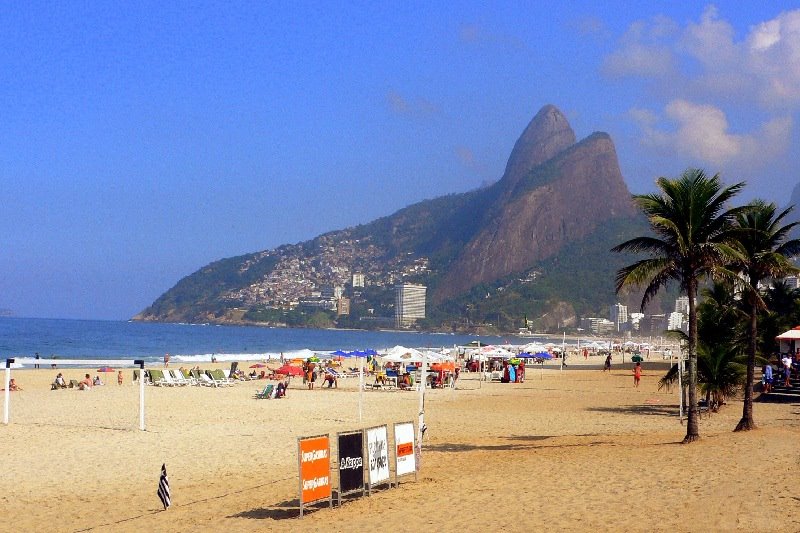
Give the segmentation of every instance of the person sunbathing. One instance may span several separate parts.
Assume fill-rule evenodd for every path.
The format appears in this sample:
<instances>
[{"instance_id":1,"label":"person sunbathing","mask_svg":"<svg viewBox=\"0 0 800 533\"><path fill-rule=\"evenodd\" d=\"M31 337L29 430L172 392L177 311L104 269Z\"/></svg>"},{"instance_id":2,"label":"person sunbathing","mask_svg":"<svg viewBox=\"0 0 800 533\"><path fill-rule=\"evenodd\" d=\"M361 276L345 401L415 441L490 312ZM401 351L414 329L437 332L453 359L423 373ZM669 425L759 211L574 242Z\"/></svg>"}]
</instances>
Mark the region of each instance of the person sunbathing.
<instances>
[{"instance_id":1,"label":"person sunbathing","mask_svg":"<svg viewBox=\"0 0 800 533\"><path fill-rule=\"evenodd\" d=\"M11 378L9 382L9 391L19 391L24 390L19 386L18 386L14 378Z\"/></svg>"},{"instance_id":2,"label":"person sunbathing","mask_svg":"<svg viewBox=\"0 0 800 533\"><path fill-rule=\"evenodd\" d=\"M85 374L85 378L79 382L79 390L90 390L92 387L92 380L90 374Z\"/></svg>"},{"instance_id":3,"label":"person sunbathing","mask_svg":"<svg viewBox=\"0 0 800 533\"><path fill-rule=\"evenodd\" d=\"M52 385L52 390L54 390L62 388L67 388L67 385L65 381L62 373L58 373Z\"/></svg>"}]
</instances>

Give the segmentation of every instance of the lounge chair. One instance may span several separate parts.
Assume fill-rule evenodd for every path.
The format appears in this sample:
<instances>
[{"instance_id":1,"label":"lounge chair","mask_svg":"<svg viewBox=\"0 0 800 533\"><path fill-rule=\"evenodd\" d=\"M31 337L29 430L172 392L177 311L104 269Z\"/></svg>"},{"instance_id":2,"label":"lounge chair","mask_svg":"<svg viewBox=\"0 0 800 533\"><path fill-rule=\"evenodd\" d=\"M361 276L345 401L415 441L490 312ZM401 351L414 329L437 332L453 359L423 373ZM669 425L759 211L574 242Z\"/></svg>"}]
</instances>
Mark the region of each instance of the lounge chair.
<instances>
[{"instance_id":1,"label":"lounge chair","mask_svg":"<svg viewBox=\"0 0 800 533\"><path fill-rule=\"evenodd\" d=\"M202 379L208 379L214 387L219 387L226 386L229 384L226 378L222 375L221 371L213 370L205 370L203 374L207 377Z\"/></svg>"},{"instance_id":2,"label":"lounge chair","mask_svg":"<svg viewBox=\"0 0 800 533\"><path fill-rule=\"evenodd\" d=\"M192 373L196 378L200 384L204 386L217 387L216 382L207 374L203 371L192 371Z\"/></svg>"},{"instance_id":3,"label":"lounge chair","mask_svg":"<svg viewBox=\"0 0 800 533\"><path fill-rule=\"evenodd\" d=\"M190 385L196 386L200 385L198 379L194 376L192 374L189 370L184 369L180 369L182 370L178 370L183 374L183 379Z\"/></svg>"},{"instance_id":4,"label":"lounge chair","mask_svg":"<svg viewBox=\"0 0 800 533\"><path fill-rule=\"evenodd\" d=\"M172 383L166 380L162 371L161 370L151 369L149 373L151 384L155 386L172 386Z\"/></svg>"},{"instance_id":5,"label":"lounge chair","mask_svg":"<svg viewBox=\"0 0 800 533\"><path fill-rule=\"evenodd\" d=\"M211 375L210 377L216 382L220 385L225 386L230 386L234 384L234 381L227 377L222 369L217 369L210 371Z\"/></svg>"},{"instance_id":6,"label":"lounge chair","mask_svg":"<svg viewBox=\"0 0 800 533\"><path fill-rule=\"evenodd\" d=\"M263 390L255 392L255 398L260 399L271 399L273 394L274 384L269 383L265 386Z\"/></svg>"},{"instance_id":7,"label":"lounge chair","mask_svg":"<svg viewBox=\"0 0 800 533\"><path fill-rule=\"evenodd\" d=\"M79 388L79 383L77 380L71 379L69 382L69 388Z\"/></svg>"},{"instance_id":8,"label":"lounge chair","mask_svg":"<svg viewBox=\"0 0 800 533\"><path fill-rule=\"evenodd\" d=\"M184 386L191 384L190 380L187 380L181 372L177 368L172 370L165 370L165 374L168 373L171 375L173 382L179 385Z\"/></svg>"},{"instance_id":9,"label":"lounge chair","mask_svg":"<svg viewBox=\"0 0 800 533\"><path fill-rule=\"evenodd\" d=\"M176 386L180 384L176 382L173 379L173 378L172 374L170 370L166 369L167 370L160 371L163 377L164 384L168 386Z\"/></svg>"}]
</instances>

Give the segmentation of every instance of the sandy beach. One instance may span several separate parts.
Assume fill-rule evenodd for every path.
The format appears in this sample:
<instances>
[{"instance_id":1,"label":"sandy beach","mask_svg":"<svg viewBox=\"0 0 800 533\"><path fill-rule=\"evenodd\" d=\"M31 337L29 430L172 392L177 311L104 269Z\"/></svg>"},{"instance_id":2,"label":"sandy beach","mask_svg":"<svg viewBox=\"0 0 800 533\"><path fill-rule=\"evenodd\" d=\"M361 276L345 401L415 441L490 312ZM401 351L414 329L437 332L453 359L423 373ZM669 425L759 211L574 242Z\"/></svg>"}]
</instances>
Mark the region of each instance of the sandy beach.
<instances>
[{"instance_id":1,"label":"sandy beach","mask_svg":"<svg viewBox=\"0 0 800 533\"><path fill-rule=\"evenodd\" d=\"M525 384L479 383L474 375L463 375L456 390L435 390L426 395L427 432L419 481L408 480L395 489L383 490L333 509L319 508L298 521L297 437L417 419L418 394L401 391L366 390L363 422L358 420L357 379L340 381L340 389L304 390L299 379L292 383L287 399L255 400L252 395L263 382L242 382L231 388L146 387L146 432L138 431L138 388L130 384L131 370L126 370L124 385L111 384L89 391L49 390L55 370L14 370L13 375L24 390L11 394L11 425L0 426L2 530L99 531L187 531L318 530L475 531L493 528L511 531L555 530L656 531L800 531L800 455L800 397L755 404L757 431L735 434L731 431L741 415L741 401L733 400L718 413L701 418L701 442L687 446L679 444L686 431L677 418L677 393L657 391L657 381L663 370L646 361L641 387L635 390L629 366L616 366L609 375L591 367L529 369ZM162 462L167 466L174 504L164 513L155 492ZM78 379L85 370L60 369L67 379ZM601 357L588 361L600 366Z\"/></svg>"}]
</instances>

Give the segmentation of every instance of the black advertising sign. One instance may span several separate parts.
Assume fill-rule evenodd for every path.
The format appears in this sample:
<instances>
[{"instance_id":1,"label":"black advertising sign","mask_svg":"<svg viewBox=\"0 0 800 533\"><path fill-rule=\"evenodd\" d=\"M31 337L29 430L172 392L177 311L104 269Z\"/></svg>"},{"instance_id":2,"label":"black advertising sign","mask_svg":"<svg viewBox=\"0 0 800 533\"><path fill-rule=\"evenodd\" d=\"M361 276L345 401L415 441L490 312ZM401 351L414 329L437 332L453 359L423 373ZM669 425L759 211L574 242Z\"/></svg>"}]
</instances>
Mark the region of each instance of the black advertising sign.
<instances>
[{"instance_id":1,"label":"black advertising sign","mask_svg":"<svg viewBox=\"0 0 800 533\"><path fill-rule=\"evenodd\" d=\"M339 473L340 489L341 493L347 493L364 490L363 442L363 432L359 432L350 433L342 433L338 434L339 465Z\"/></svg>"}]
</instances>

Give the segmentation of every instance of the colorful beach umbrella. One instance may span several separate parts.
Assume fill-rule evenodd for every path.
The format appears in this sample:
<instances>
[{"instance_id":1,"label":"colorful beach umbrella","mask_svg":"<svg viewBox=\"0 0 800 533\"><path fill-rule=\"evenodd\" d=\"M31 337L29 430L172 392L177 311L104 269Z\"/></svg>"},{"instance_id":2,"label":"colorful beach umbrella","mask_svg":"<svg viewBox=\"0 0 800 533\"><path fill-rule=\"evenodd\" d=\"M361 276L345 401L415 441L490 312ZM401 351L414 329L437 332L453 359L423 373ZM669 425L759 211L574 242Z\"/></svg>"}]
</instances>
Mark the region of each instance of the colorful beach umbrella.
<instances>
[{"instance_id":1,"label":"colorful beach umbrella","mask_svg":"<svg viewBox=\"0 0 800 533\"><path fill-rule=\"evenodd\" d=\"M284 365L274 371L277 372L275 373L293 376L302 376L303 372L302 368L297 366L291 365Z\"/></svg>"},{"instance_id":2,"label":"colorful beach umbrella","mask_svg":"<svg viewBox=\"0 0 800 533\"><path fill-rule=\"evenodd\" d=\"M252 365L251 364L249 368L253 369L256 368L263 368L268 366L262 363L256 363Z\"/></svg>"}]
</instances>

